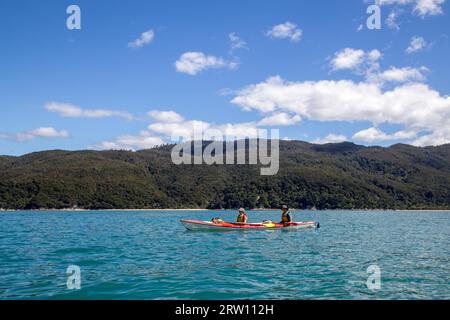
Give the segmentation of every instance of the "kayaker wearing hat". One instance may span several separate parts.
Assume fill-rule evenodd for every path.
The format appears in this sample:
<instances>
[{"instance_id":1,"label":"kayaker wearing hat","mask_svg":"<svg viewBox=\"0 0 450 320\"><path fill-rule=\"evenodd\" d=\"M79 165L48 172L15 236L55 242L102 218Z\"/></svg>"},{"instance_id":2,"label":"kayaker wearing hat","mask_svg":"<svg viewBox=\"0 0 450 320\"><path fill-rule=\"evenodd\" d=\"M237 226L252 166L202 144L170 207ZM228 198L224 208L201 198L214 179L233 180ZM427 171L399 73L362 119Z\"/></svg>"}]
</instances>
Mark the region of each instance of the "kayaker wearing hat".
<instances>
[{"instance_id":1,"label":"kayaker wearing hat","mask_svg":"<svg viewBox=\"0 0 450 320\"><path fill-rule=\"evenodd\" d=\"M245 212L245 209L244 208L240 208L239 210L239 214L237 218L237 223L247 223L248 219L248 217Z\"/></svg>"},{"instance_id":2,"label":"kayaker wearing hat","mask_svg":"<svg viewBox=\"0 0 450 320\"><path fill-rule=\"evenodd\" d=\"M281 211L282 209L282 221L279 223L287 224L292 222L292 218L289 209L287 205L283 205Z\"/></svg>"}]
</instances>

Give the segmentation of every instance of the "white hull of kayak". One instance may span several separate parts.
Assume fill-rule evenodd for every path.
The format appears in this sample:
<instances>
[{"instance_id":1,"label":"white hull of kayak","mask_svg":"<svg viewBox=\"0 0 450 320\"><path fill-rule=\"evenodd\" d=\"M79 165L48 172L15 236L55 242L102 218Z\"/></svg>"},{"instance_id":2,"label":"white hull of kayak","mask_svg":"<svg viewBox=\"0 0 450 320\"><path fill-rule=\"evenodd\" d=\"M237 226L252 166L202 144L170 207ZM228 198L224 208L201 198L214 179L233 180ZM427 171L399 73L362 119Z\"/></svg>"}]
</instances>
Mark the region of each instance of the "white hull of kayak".
<instances>
[{"instance_id":1,"label":"white hull of kayak","mask_svg":"<svg viewBox=\"0 0 450 320\"><path fill-rule=\"evenodd\" d=\"M260 223L251 224L247 224L240 226L223 226L219 224L215 224L211 222L205 221L193 221L181 220L181 222L186 229L192 231L239 231L272 230L287 230L310 229L314 229L319 227L319 224L316 222L301 222L294 225L279 227L266 227Z\"/></svg>"}]
</instances>

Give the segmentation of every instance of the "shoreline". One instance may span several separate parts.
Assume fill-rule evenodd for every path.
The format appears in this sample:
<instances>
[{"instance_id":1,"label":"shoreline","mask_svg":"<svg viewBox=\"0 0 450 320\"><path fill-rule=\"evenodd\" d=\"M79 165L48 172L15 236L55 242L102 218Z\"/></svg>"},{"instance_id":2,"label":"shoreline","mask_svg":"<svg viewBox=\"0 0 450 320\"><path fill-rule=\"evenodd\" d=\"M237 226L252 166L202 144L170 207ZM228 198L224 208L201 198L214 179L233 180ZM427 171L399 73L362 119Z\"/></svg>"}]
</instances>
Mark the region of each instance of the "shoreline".
<instances>
[{"instance_id":1,"label":"shoreline","mask_svg":"<svg viewBox=\"0 0 450 320\"><path fill-rule=\"evenodd\" d=\"M109 212L157 212L177 212L181 211L196 212L216 212L237 211L237 209L194 209L190 208L186 209L174 209L170 208L160 209L133 209L129 208L123 209L5 209L1 208L0 212L98 212L102 211ZM339 211L352 212L375 212L379 211L392 212L450 212L450 208L448 209L327 209L323 210L315 209L317 210L305 209L290 209L290 211L295 212L335 212ZM247 209L247 211L252 212L258 211L262 212L267 211L279 211L279 208L275 208L273 209Z\"/></svg>"},{"instance_id":2,"label":"shoreline","mask_svg":"<svg viewBox=\"0 0 450 320\"><path fill-rule=\"evenodd\" d=\"M208 209L173 209L169 208L163 209L137 209L128 208L124 209L48 209L36 210L39 211L208 211Z\"/></svg>"}]
</instances>

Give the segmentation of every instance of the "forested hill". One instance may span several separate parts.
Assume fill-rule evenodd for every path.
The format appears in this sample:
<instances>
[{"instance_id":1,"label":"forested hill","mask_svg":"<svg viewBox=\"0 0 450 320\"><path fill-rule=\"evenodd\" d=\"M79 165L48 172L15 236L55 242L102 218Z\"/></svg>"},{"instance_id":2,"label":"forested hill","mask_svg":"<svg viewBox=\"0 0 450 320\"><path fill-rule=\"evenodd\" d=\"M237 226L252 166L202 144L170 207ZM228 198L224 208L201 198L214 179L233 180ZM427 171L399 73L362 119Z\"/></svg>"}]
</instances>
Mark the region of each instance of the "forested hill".
<instances>
[{"instance_id":1,"label":"forested hill","mask_svg":"<svg viewBox=\"0 0 450 320\"><path fill-rule=\"evenodd\" d=\"M170 158L171 146L167 146L135 152L121 151L49 151L29 154L19 157L0 157L0 207L5 209L82 208L92 209L151 208L276 208L285 203L294 208L341 209L445 209L450 209L450 145L422 148L405 145L395 145L388 148L359 146L351 143L316 145L298 141L280 141L280 170L277 176L260 176L258 167L245 165L173 165Z\"/></svg>"}]
</instances>

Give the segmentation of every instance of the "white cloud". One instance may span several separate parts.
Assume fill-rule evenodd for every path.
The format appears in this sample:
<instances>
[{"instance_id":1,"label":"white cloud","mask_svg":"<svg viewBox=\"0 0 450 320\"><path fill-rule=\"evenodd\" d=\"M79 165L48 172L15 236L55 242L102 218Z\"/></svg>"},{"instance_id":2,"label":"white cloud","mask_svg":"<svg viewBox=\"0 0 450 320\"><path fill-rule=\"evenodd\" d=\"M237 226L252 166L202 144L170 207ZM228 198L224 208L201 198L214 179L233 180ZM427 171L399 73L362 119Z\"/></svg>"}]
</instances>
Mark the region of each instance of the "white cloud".
<instances>
[{"instance_id":1,"label":"white cloud","mask_svg":"<svg viewBox=\"0 0 450 320\"><path fill-rule=\"evenodd\" d=\"M427 43L423 37L419 37L413 36L415 37L412 37L409 47L404 51L408 54L410 54L418 52L426 48L427 44Z\"/></svg>"},{"instance_id":2,"label":"white cloud","mask_svg":"<svg viewBox=\"0 0 450 320\"><path fill-rule=\"evenodd\" d=\"M419 16L423 17L443 14L442 7L446 0L378 0L375 2L379 5L395 5L399 6L408 5L413 5L413 12Z\"/></svg>"},{"instance_id":3,"label":"white cloud","mask_svg":"<svg viewBox=\"0 0 450 320\"><path fill-rule=\"evenodd\" d=\"M180 58L175 62L175 67L178 72L185 73L192 75L196 75L201 72L208 69L215 68L213 69L226 68L233 69L237 67L237 63L224 60L223 58L210 55L206 55L201 52L187 52L182 54Z\"/></svg>"},{"instance_id":4,"label":"white cloud","mask_svg":"<svg viewBox=\"0 0 450 320\"><path fill-rule=\"evenodd\" d=\"M366 52L360 49L347 48L335 53L335 54L330 63L331 68L335 71L348 69L356 73L356 74L365 75L367 82L376 83L382 85L387 82L421 82L426 80L425 73L429 71L426 67L417 68L407 67L400 68L392 67L384 71L380 71L380 66L379 61L382 57L382 53L376 49Z\"/></svg>"},{"instance_id":5,"label":"white cloud","mask_svg":"<svg viewBox=\"0 0 450 320\"><path fill-rule=\"evenodd\" d=\"M234 33L229 33L228 38L229 36L231 51L232 52L239 49L248 49L246 41L245 41L238 36L233 32Z\"/></svg>"},{"instance_id":6,"label":"white cloud","mask_svg":"<svg viewBox=\"0 0 450 320\"><path fill-rule=\"evenodd\" d=\"M337 52L336 52L331 60L330 64L331 68L335 71L342 70L347 70L345 69L356 71L360 73L369 73L379 68L378 61L381 59L382 55L380 51L376 49L366 52L360 49L346 48L342 50Z\"/></svg>"},{"instance_id":7,"label":"white cloud","mask_svg":"<svg viewBox=\"0 0 450 320\"><path fill-rule=\"evenodd\" d=\"M382 54L379 50L375 49L373 50L372 50L367 53L366 54L368 60L372 62L375 62L382 58Z\"/></svg>"},{"instance_id":8,"label":"white cloud","mask_svg":"<svg viewBox=\"0 0 450 320\"><path fill-rule=\"evenodd\" d=\"M414 9L414 12L418 14L420 16L435 15L439 15L443 13L442 6L445 2L447 0L416 0L416 5Z\"/></svg>"},{"instance_id":9,"label":"white cloud","mask_svg":"<svg viewBox=\"0 0 450 320\"><path fill-rule=\"evenodd\" d=\"M188 140L199 139L209 140L213 139L220 140L227 138L237 139L248 138L254 138L258 137L258 126L255 122L233 124L229 123L225 124L214 124L196 120L183 120L179 122L158 122L149 124L147 131L141 131L139 135L127 135L121 136L111 141L105 141L100 143L95 146L96 149L135 150L151 148L166 143L171 143L178 142L181 137Z\"/></svg>"},{"instance_id":10,"label":"white cloud","mask_svg":"<svg viewBox=\"0 0 450 320\"><path fill-rule=\"evenodd\" d=\"M335 53L335 55L331 62L331 67L332 65L333 70L353 69L362 64L363 60L364 62L365 52L362 50L356 50L351 48L347 48L343 50Z\"/></svg>"},{"instance_id":11,"label":"white cloud","mask_svg":"<svg viewBox=\"0 0 450 320\"><path fill-rule=\"evenodd\" d=\"M213 127L210 129L216 129L224 133L226 137L231 137L237 139L250 138L254 138L258 137L258 129L257 125L253 122L249 122L247 123L227 124L211 126Z\"/></svg>"},{"instance_id":12,"label":"white cloud","mask_svg":"<svg viewBox=\"0 0 450 320\"><path fill-rule=\"evenodd\" d=\"M269 31L266 32L266 35L272 38L284 39L288 39L293 42L299 42L301 39L303 32L304 31L297 27L297 25L291 22L284 22L286 23L276 25L272 27Z\"/></svg>"},{"instance_id":13,"label":"white cloud","mask_svg":"<svg viewBox=\"0 0 450 320\"><path fill-rule=\"evenodd\" d=\"M239 138L252 137L256 137L258 128L255 122L231 124L232 123L224 124L213 124L198 120L190 120L179 123L153 123L148 126L149 130L166 138L174 138L179 137L194 138L194 137L208 132L219 131L223 136L227 136Z\"/></svg>"},{"instance_id":14,"label":"white cloud","mask_svg":"<svg viewBox=\"0 0 450 320\"><path fill-rule=\"evenodd\" d=\"M334 81L320 81L288 82L277 76L270 78L263 82L248 86L239 91L236 96L232 99L232 103L239 105L245 110L255 110L263 113L284 112L296 114L303 118L320 121L367 121L376 125L382 123L401 125L405 126L405 131L423 131L430 132L427 139L423 138L414 140L413 144L436 144L450 139L450 126L450 97L442 95L425 84L421 83L405 83L388 90L383 90L379 84L365 81L361 82L356 82L348 80Z\"/></svg>"},{"instance_id":15,"label":"white cloud","mask_svg":"<svg viewBox=\"0 0 450 320\"><path fill-rule=\"evenodd\" d=\"M424 146L449 144L450 142L450 127L443 127L438 130L434 130L432 133L419 137L412 142L413 145L420 146Z\"/></svg>"},{"instance_id":16,"label":"white cloud","mask_svg":"<svg viewBox=\"0 0 450 320\"><path fill-rule=\"evenodd\" d=\"M401 68L391 67L391 68L379 74L380 80L388 82L418 82L425 81L427 77L423 74L429 70L425 67L417 68L413 68L409 67Z\"/></svg>"},{"instance_id":17,"label":"white cloud","mask_svg":"<svg viewBox=\"0 0 450 320\"><path fill-rule=\"evenodd\" d=\"M133 48L138 48L143 46L152 42L155 36L155 34L153 30L149 30L142 33L139 38L135 39L135 40L128 43L128 47Z\"/></svg>"},{"instance_id":18,"label":"white cloud","mask_svg":"<svg viewBox=\"0 0 450 320\"><path fill-rule=\"evenodd\" d=\"M134 117L130 113L105 109L83 109L77 106L71 104L65 103L54 102L50 102L45 105L45 107L48 111L58 113L61 117L76 118L95 118L118 117L123 118L131 121Z\"/></svg>"},{"instance_id":19,"label":"white cloud","mask_svg":"<svg viewBox=\"0 0 450 320\"><path fill-rule=\"evenodd\" d=\"M96 146L96 149L100 149L103 150L107 149L112 150L136 150L153 148L153 147L164 144L164 141L160 137L152 136L150 132L143 131L138 135L124 135L119 137L112 141L106 141L101 143Z\"/></svg>"},{"instance_id":20,"label":"white cloud","mask_svg":"<svg viewBox=\"0 0 450 320\"><path fill-rule=\"evenodd\" d=\"M41 127L36 129L29 132L29 133L35 137L42 137L53 138L64 137L68 137L68 132L65 130L58 131L52 127Z\"/></svg>"},{"instance_id":21,"label":"white cloud","mask_svg":"<svg viewBox=\"0 0 450 320\"><path fill-rule=\"evenodd\" d=\"M210 128L210 124L202 121L193 120L189 121L180 122L172 123L160 122L149 124L148 129L156 133L165 137L178 136L182 137L193 136L194 131L195 129L202 130L206 130Z\"/></svg>"},{"instance_id":22,"label":"white cloud","mask_svg":"<svg viewBox=\"0 0 450 320\"><path fill-rule=\"evenodd\" d=\"M289 115L288 113L282 112L278 112L280 113L275 113L269 116L264 118L260 121L258 123L259 126L288 126L296 124L300 122L301 121L301 117L297 115Z\"/></svg>"},{"instance_id":23,"label":"white cloud","mask_svg":"<svg viewBox=\"0 0 450 320\"><path fill-rule=\"evenodd\" d=\"M173 111L165 111L153 110L147 114L156 121L147 125L147 130L141 132L137 135L123 135L113 140L101 142L94 147L97 149L115 149L134 150L150 148L167 143L178 142L180 137L186 140L200 139L209 140L235 139L252 138L258 137L259 130L265 127L279 125L279 126L295 124L301 120L298 115L290 115L286 113L277 113L265 118L259 122L228 123L222 124L209 123L201 120L186 120L179 114Z\"/></svg>"},{"instance_id":24,"label":"white cloud","mask_svg":"<svg viewBox=\"0 0 450 320\"><path fill-rule=\"evenodd\" d=\"M165 111L153 110L148 113L148 115L152 117L154 119L160 122L167 123L178 123L184 121L183 117L177 113L173 111Z\"/></svg>"},{"instance_id":25,"label":"white cloud","mask_svg":"<svg viewBox=\"0 0 450 320\"><path fill-rule=\"evenodd\" d=\"M313 141L312 142L312 143L319 144L339 143L340 143L348 140L346 136L344 135L333 134L329 134L324 138L320 138Z\"/></svg>"},{"instance_id":26,"label":"white cloud","mask_svg":"<svg viewBox=\"0 0 450 320\"><path fill-rule=\"evenodd\" d=\"M353 135L353 139L356 140L371 143L376 142L389 141L400 140L411 139L416 137L418 132L412 130L408 131L404 131L404 130L396 132L392 134L387 134L379 129L374 127L372 127L358 132Z\"/></svg>"},{"instance_id":27,"label":"white cloud","mask_svg":"<svg viewBox=\"0 0 450 320\"><path fill-rule=\"evenodd\" d=\"M393 10L395 11L390 12L386 20L386 22L387 26L391 29L398 30L400 30L400 27L398 22L397 21L398 15L397 11Z\"/></svg>"},{"instance_id":28,"label":"white cloud","mask_svg":"<svg viewBox=\"0 0 450 320\"><path fill-rule=\"evenodd\" d=\"M67 130L62 130L58 131L52 127L40 127L33 130L23 132L19 132L14 134L0 134L0 139L4 139L13 140L17 142L23 142L31 140L37 138L66 138L70 136Z\"/></svg>"}]
</instances>

